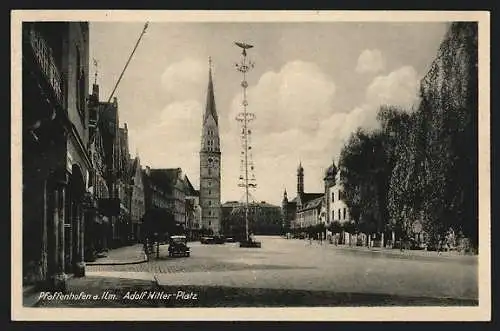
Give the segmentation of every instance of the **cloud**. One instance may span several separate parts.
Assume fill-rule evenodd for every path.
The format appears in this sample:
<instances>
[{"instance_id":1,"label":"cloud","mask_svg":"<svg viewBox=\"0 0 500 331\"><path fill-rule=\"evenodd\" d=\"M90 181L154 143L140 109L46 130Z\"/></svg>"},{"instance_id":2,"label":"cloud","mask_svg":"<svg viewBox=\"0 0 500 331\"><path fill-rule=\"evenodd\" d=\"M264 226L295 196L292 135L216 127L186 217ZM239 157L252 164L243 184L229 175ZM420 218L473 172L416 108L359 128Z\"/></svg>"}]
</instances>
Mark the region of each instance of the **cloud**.
<instances>
[{"instance_id":1,"label":"cloud","mask_svg":"<svg viewBox=\"0 0 500 331\"><path fill-rule=\"evenodd\" d=\"M327 132L331 133L336 129L323 126L323 121L334 115L336 110L333 104L336 88L333 80L322 72L316 64L297 60L287 63L277 71L270 71L263 74L255 85L248 88L248 110L256 114L256 120L250 124L252 132L252 148L255 165L255 174L258 186L255 196L258 200L264 200L276 203L282 197L276 195L276 190L286 188L292 193L296 183L296 170L300 160L306 171L305 188L322 192L322 175L317 176L317 169L327 167L332 158L333 150L328 144L331 140ZM238 179L240 175L240 157L241 153L240 132L241 128L233 118L242 110L241 95L236 95L231 104L229 117L231 126L222 135L224 172L223 196L230 196L235 200L243 194L238 188ZM341 126L341 122L337 121L334 125Z\"/></svg>"},{"instance_id":2,"label":"cloud","mask_svg":"<svg viewBox=\"0 0 500 331\"><path fill-rule=\"evenodd\" d=\"M323 173L333 160L337 160L342 147L352 132L358 127L373 128L377 126L376 116L379 106L386 103L406 104L411 102L415 95L417 80L415 70L411 67L403 67L385 76L376 76L366 91L366 98L349 112L334 106L336 88L334 80L325 74L313 63L292 60L278 70L264 73L257 82L248 89L248 110L256 114L256 119L250 126L252 133L251 143L258 187L253 194L256 199L280 204L282 190L286 188L292 198L296 187L296 170L300 160L305 170L305 188L307 192L323 192ZM174 94L175 98L162 109L149 127L139 132L130 130L131 139L139 149L141 159L155 162L144 162L153 167L182 167L197 188L199 180L199 154L204 97L206 92L206 73L200 61L200 69L196 69L196 65L187 60L180 63L175 63L163 73L165 91L183 90L190 86L198 86L199 91L179 91ZM222 201L233 200L243 197L243 191L238 186L241 169L241 153L240 128L234 119L237 112L241 111L241 96L237 93L230 103L230 111L227 115L229 125L222 128L221 137ZM191 74L198 74L200 82L191 81ZM170 84L168 80L174 80L179 84Z\"/></svg>"},{"instance_id":3,"label":"cloud","mask_svg":"<svg viewBox=\"0 0 500 331\"><path fill-rule=\"evenodd\" d=\"M356 68L356 72L361 73L375 73L383 70L385 66L385 62L382 55L381 51L377 49L371 50L367 49L362 52L358 58L357 66Z\"/></svg>"},{"instance_id":4,"label":"cloud","mask_svg":"<svg viewBox=\"0 0 500 331\"><path fill-rule=\"evenodd\" d=\"M372 105L377 106L388 104L405 108L409 108L417 102L418 98L418 94L419 78L414 68L410 66L404 66L390 73L386 76L379 76L374 79L367 89L366 96L367 102Z\"/></svg>"},{"instance_id":5,"label":"cloud","mask_svg":"<svg viewBox=\"0 0 500 331\"><path fill-rule=\"evenodd\" d=\"M302 61L292 61L287 63L277 72L272 71L264 73L256 85L248 88L248 94L249 110L256 114L258 123L256 130L267 132L282 132L292 128L312 132L316 130L322 118L333 112L332 103L335 93L335 85L331 78L325 75L316 64ZM241 109L241 96L237 95L234 99L229 116L233 127L235 123L234 118Z\"/></svg>"},{"instance_id":6,"label":"cloud","mask_svg":"<svg viewBox=\"0 0 500 331\"><path fill-rule=\"evenodd\" d=\"M253 132L252 147L255 163L255 173L259 187L255 194L258 199L278 203L282 195L276 196L278 191L286 187L293 198L296 185L296 169L300 160L305 170L305 189L309 192L322 192L324 172L334 159L338 163L338 157L343 146L351 134L359 127L371 130L379 126L376 117L379 107L384 104L401 105L409 105L415 100L417 84L417 76L413 67L402 67L384 76L376 77L366 90L366 96L358 106L347 112L334 108L335 85L332 79L322 74L314 64L295 61L284 66L277 72L269 72L264 74L255 86L249 88L249 109L257 115L257 119L251 125ZM236 198L243 193L236 194L239 174L240 156L239 131L235 125L222 139L225 145L223 156L225 165L223 190L226 194ZM238 109L238 103L242 100L236 97L232 109ZM252 95L259 96L258 100L251 99ZM234 112L230 116L234 118Z\"/></svg>"},{"instance_id":7,"label":"cloud","mask_svg":"<svg viewBox=\"0 0 500 331\"><path fill-rule=\"evenodd\" d=\"M200 147L201 123L202 106L200 102L193 100L179 101L168 104L161 112L154 123L145 129L139 131L129 130L130 141L134 143L134 148L138 148L140 156L144 163L154 168L168 168L181 167L192 181L193 185L197 186L197 180L199 176L199 159L198 155ZM199 121L192 119L200 119Z\"/></svg>"},{"instance_id":8,"label":"cloud","mask_svg":"<svg viewBox=\"0 0 500 331\"><path fill-rule=\"evenodd\" d=\"M169 96L171 100L199 100L203 95L205 93L208 75L206 64L200 60L188 58L172 64L166 68L161 76L161 82L165 92Z\"/></svg>"}]
</instances>

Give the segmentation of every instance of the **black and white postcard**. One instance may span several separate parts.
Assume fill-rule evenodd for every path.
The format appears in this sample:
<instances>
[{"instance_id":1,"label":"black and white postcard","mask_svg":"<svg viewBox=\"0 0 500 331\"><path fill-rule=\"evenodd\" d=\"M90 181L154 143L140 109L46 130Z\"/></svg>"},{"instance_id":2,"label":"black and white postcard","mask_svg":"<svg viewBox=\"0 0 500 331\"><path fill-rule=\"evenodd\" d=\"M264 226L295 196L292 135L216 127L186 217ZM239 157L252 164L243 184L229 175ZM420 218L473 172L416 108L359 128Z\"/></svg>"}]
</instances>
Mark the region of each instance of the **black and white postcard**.
<instances>
[{"instance_id":1,"label":"black and white postcard","mask_svg":"<svg viewBox=\"0 0 500 331\"><path fill-rule=\"evenodd\" d=\"M281 320L358 321L366 320L435 321L489 320L491 307L490 234L489 12L295 11L282 12L194 11L12 11L12 318L20 320L144 320Z\"/></svg>"}]
</instances>

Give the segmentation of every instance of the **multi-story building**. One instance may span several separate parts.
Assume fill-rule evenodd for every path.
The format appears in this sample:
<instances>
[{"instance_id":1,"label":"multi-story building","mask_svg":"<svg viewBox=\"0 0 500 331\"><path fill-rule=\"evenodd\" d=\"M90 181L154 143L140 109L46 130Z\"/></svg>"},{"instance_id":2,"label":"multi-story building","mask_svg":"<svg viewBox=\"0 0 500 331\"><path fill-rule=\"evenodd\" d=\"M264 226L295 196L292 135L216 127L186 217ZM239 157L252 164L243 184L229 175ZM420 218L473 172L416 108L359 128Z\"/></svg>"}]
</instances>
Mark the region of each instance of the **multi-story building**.
<instances>
[{"instance_id":1,"label":"multi-story building","mask_svg":"<svg viewBox=\"0 0 500 331\"><path fill-rule=\"evenodd\" d=\"M90 156L92 164L91 179L90 183L94 199L97 205L93 210L94 212L91 218L86 221L85 226L85 260L94 260L96 253L107 250L108 246L107 242L110 231L110 224L108 216L108 211L105 205L104 201L109 201L110 195L106 178L108 171L107 165L105 159L105 152L102 133L106 130L107 123L100 115L99 88L98 84L93 84L93 89L92 93L89 97L89 144Z\"/></svg>"},{"instance_id":2,"label":"multi-story building","mask_svg":"<svg viewBox=\"0 0 500 331\"><path fill-rule=\"evenodd\" d=\"M84 219L88 218L91 209L89 187L92 165L89 154L89 117L87 104L88 88L89 29L87 22L25 22L22 27L22 81L23 107L22 111L23 187L23 284L36 284L55 290L66 290L67 273L82 277L85 273L84 254Z\"/></svg>"},{"instance_id":3,"label":"multi-story building","mask_svg":"<svg viewBox=\"0 0 500 331\"><path fill-rule=\"evenodd\" d=\"M153 185L153 202L156 197L159 203L158 207L167 208L173 215L176 224L184 226L185 222L186 207L185 206L185 184L181 168L169 168L167 169L149 169L149 177L150 181Z\"/></svg>"},{"instance_id":4,"label":"multi-story building","mask_svg":"<svg viewBox=\"0 0 500 331\"><path fill-rule=\"evenodd\" d=\"M220 233L221 209L221 156L219 130L218 115L217 115L212 77L211 68L209 70L209 78L207 96L206 107L203 119L200 155L200 203L202 210L202 228L210 229L215 233Z\"/></svg>"},{"instance_id":5,"label":"multi-story building","mask_svg":"<svg viewBox=\"0 0 500 331\"><path fill-rule=\"evenodd\" d=\"M341 171L337 171L337 169L334 163L332 163L325 173L324 181L325 185L326 207L326 221L327 225L333 222L345 223L350 221L349 212L347 206L344 201L344 192L341 180Z\"/></svg>"},{"instance_id":6,"label":"multi-story building","mask_svg":"<svg viewBox=\"0 0 500 331\"><path fill-rule=\"evenodd\" d=\"M132 161L130 176L129 209L130 210L131 238L134 242L141 238L141 228L143 221L143 217L145 213L145 196L143 179L141 165L139 156L136 156Z\"/></svg>"},{"instance_id":7,"label":"multi-story building","mask_svg":"<svg viewBox=\"0 0 500 331\"><path fill-rule=\"evenodd\" d=\"M324 197L323 196L316 198L305 203L302 207L297 213L297 224L299 228L305 228L313 226L317 226L318 224L322 223L323 220L321 212L322 210Z\"/></svg>"},{"instance_id":8,"label":"multi-story building","mask_svg":"<svg viewBox=\"0 0 500 331\"><path fill-rule=\"evenodd\" d=\"M186 229L190 238L195 239L198 237L201 226L201 217L202 213L200 204L199 203L199 191L195 190L188 177L186 176L184 177L185 185L186 214Z\"/></svg>"},{"instance_id":9,"label":"multi-story building","mask_svg":"<svg viewBox=\"0 0 500 331\"><path fill-rule=\"evenodd\" d=\"M248 206L248 214L249 232L258 235L278 235L282 233L281 208L278 206L270 204L264 201L259 202L251 202ZM237 201L228 201L221 206L222 215L221 226L221 232L226 236L230 236L239 239L244 239L246 235L245 212L245 203Z\"/></svg>"}]
</instances>

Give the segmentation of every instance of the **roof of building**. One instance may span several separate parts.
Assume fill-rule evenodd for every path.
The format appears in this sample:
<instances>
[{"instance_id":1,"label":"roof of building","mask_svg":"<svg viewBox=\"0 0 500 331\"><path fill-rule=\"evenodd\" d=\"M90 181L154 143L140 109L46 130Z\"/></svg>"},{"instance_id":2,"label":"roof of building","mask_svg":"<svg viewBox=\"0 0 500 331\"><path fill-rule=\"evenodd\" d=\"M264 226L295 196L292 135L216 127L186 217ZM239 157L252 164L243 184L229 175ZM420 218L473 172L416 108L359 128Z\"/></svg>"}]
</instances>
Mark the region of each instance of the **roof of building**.
<instances>
[{"instance_id":1,"label":"roof of building","mask_svg":"<svg viewBox=\"0 0 500 331\"><path fill-rule=\"evenodd\" d=\"M327 169L325 172L325 178L323 179L335 179L338 171L337 167L336 167L334 162L332 162L332 163Z\"/></svg>"},{"instance_id":2,"label":"roof of building","mask_svg":"<svg viewBox=\"0 0 500 331\"><path fill-rule=\"evenodd\" d=\"M300 194L300 198L302 205L304 205L308 202L317 198L323 197L324 193L302 193ZM298 196L297 196L288 203L297 203L298 201Z\"/></svg>"},{"instance_id":3,"label":"roof of building","mask_svg":"<svg viewBox=\"0 0 500 331\"><path fill-rule=\"evenodd\" d=\"M324 199L323 200L323 196L316 198L307 202L302 208L302 210L308 210L318 208L320 208Z\"/></svg>"},{"instance_id":4,"label":"roof of building","mask_svg":"<svg viewBox=\"0 0 500 331\"><path fill-rule=\"evenodd\" d=\"M250 202L249 205L250 208L258 206L258 207L269 208L280 208L279 206L273 205L263 201L259 202ZM240 201L228 201L224 203L223 203L221 207L225 208L229 208L240 207L245 205L245 203Z\"/></svg>"},{"instance_id":5,"label":"roof of building","mask_svg":"<svg viewBox=\"0 0 500 331\"><path fill-rule=\"evenodd\" d=\"M131 163L130 170L130 174L129 174L132 179L134 177L137 170L137 167L140 167L140 162L139 157L135 157L134 159L131 159L130 165Z\"/></svg>"},{"instance_id":6,"label":"roof of building","mask_svg":"<svg viewBox=\"0 0 500 331\"><path fill-rule=\"evenodd\" d=\"M156 185L164 189L169 192L171 192L173 187L176 183L179 177L182 172L181 168L169 168L165 169L150 169L149 180Z\"/></svg>"},{"instance_id":7,"label":"roof of building","mask_svg":"<svg viewBox=\"0 0 500 331\"><path fill-rule=\"evenodd\" d=\"M191 196L197 196L197 192L194 188L192 184L186 174L184 177L184 179L186 187L186 195Z\"/></svg>"}]
</instances>

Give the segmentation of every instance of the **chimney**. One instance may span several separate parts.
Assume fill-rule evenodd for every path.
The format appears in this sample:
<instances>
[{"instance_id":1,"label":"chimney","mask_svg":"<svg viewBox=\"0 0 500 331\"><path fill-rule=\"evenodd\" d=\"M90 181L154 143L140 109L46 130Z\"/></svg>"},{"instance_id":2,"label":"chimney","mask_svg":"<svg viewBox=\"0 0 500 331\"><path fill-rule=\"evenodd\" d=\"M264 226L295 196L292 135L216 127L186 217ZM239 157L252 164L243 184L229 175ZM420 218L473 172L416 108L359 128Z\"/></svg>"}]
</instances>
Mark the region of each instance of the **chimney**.
<instances>
[{"instance_id":1,"label":"chimney","mask_svg":"<svg viewBox=\"0 0 500 331\"><path fill-rule=\"evenodd\" d=\"M117 97L113 97L113 103L115 107L116 105L116 108L118 104Z\"/></svg>"},{"instance_id":2,"label":"chimney","mask_svg":"<svg viewBox=\"0 0 500 331\"><path fill-rule=\"evenodd\" d=\"M128 131L127 124L128 123L124 123L124 127L125 131Z\"/></svg>"},{"instance_id":3,"label":"chimney","mask_svg":"<svg viewBox=\"0 0 500 331\"><path fill-rule=\"evenodd\" d=\"M147 166L145 168L146 175L149 176L150 174L151 169L149 168L151 167Z\"/></svg>"}]
</instances>

